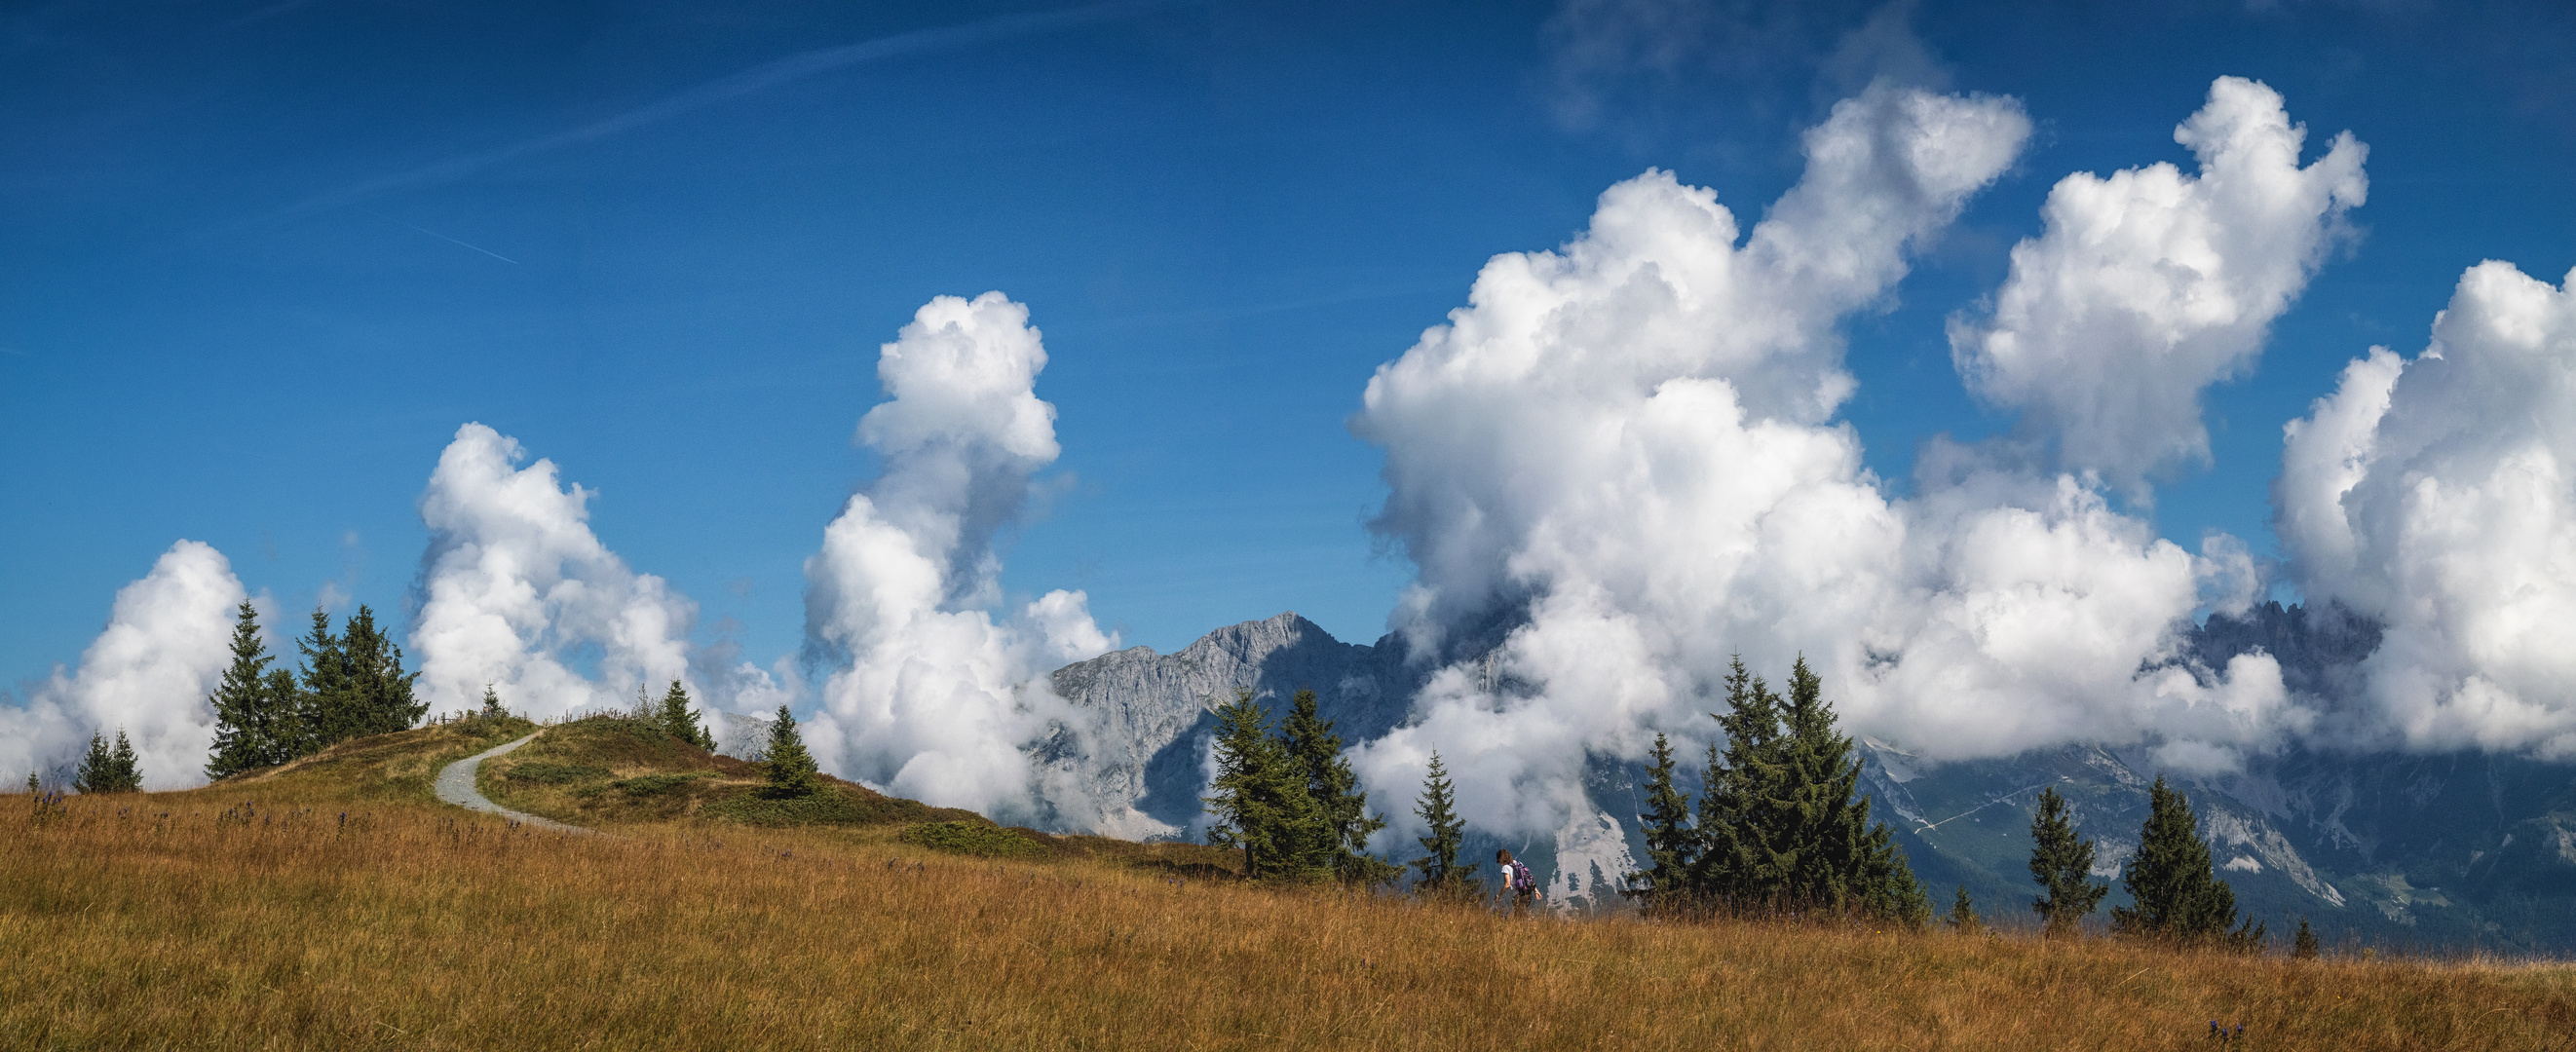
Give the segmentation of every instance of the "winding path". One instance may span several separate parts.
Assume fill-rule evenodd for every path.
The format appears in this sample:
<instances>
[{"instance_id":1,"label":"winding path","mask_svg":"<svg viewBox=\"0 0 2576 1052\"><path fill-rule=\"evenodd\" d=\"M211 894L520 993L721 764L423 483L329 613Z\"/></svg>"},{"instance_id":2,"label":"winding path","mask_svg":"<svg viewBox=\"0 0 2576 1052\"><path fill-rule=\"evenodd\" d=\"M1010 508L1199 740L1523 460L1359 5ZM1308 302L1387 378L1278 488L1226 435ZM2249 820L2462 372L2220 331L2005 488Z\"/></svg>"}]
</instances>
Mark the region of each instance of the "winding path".
<instances>
[{"instance_id":1,"label":"winding path","mask_svg":"<svg viewBox=\"0 0 2576 1052\"><path fill-rule=\"evenodd\" d=\"M567 833L588 834L594 831L529 814L505 809L483 796L477 788L477 772L482 761L510 752L534 739L538 733L531 734L443 767L434 784L435 794L441 801L473 810L500 815L536 828Z\"/></svg>"}]
</instances>

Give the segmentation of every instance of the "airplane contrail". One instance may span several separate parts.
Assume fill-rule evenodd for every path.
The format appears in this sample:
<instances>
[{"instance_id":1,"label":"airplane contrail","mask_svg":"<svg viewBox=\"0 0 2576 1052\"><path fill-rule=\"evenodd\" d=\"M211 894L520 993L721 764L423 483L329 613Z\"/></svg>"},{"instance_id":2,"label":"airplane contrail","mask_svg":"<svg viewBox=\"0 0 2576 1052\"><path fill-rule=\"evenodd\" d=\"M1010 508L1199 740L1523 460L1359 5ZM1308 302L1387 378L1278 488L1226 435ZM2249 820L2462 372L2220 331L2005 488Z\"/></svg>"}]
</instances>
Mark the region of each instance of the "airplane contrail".
<instances>
[{"instance_id":1,"label":"airplane contrail","mask_svg":"<svg viewBox=\"0 0 2576 1052\"><path fill-rule=\"evenodd\" d=\"M997 17L963 24L908 32L887 37L787 56L585 125L486 152L454 158L398 174L376 178L312 197L254 220L250 225L342 207L401 189L449 181L507 161L596 140L821 73L900 56L943 50L1085 24L1122 19L1194 4L1168 0L1122 0L1057 11Z\"/></svg>"},{"instance_id":2,"label":"airplane contrail","mask_svg":"<svg viewBox=\"0 0 2576 1052\"><path fill-rule=\"evenodd\" d=\"M373 209L366 209L372 214L396 224L477 252L514 265L523 265L518 261L472 244L395 218Z\"/></svg>"}]
</instances>

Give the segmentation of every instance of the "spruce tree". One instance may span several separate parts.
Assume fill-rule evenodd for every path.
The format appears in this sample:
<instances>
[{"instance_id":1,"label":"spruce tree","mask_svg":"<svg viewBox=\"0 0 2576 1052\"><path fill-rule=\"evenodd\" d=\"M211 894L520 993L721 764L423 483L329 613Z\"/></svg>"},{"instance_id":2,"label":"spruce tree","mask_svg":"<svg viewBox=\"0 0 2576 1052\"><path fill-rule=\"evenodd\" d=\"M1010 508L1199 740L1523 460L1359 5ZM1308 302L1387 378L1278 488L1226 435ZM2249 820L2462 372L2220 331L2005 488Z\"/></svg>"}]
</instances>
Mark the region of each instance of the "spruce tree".
<instances>
[{"instance_id":1,"label":"spruce tree","mask_svg":"<svg viewBox=\"0 0 2576 1052\"><path fill-rule=\"evenodd\" d=\"M1929 899L1915 879L1888 826L1868 821L1872 800L1858 791L1861 764L1853 749L1853 738L1837 733L1835 712L1822 695L1821 679L1799 657L1793 666L1782 755L1781 828L1774 854L1786 863L1785 900L1797 908L1922 923L1930 919Z\"/></svg>"},{"instance_id":2,"label":"spruce tree","mask_svg":"<svg viewBox=\"0 0 2576 1052\"><path fill-rule=\"evenodd\" d=\"M74 788L82 794L96 794L110 792L116 781L110 747L101 733L94 731L87 750L75 771Z\"/></svg>"},{"instance_id":3,"label":"spruce tree","mask_svg":"<svg viewBox=\"0 0 2576 1052\"><path fill-rule=\"evenodd\" d=\"M1289 716L1281 723L1280 736L1286 753L1305 782L1306 791L1322 814L1334 876L1346 883L1369 885L1391 881L1403 871L1367 853L1369 838L1388 824L1384 816L1368 814L1367 797L1342 750L1342 740L1334 731L1335 723L1319 717L1319 699L1312 689L1300 689L1293 697Z\"/></svg>"},{"instance_id":4,"label":"spruce tree","mask_svg":"<svg viewBox=\"0 0 2576 1052\"><path fill-rule=\"evenodd\" d=\"M350 686L339 714L343 738L395 732L411 728L426 711L426 703L416 700L413 687L418 674L403 672L401 650L386 633L379 629L368 606L362 605L345 623L340 645Z\"/></svg>"},{"instance_id":5,"label":"spruce tree","mask_svg":"<svg viewBox=\"0 0 2576 1052\"><path fill-rule=\"evenodd\" d=\"M268 667L273 660L259 636L255 608L246 601L239 605L231 645L232 661L209 700L216 716L215 741L204 772L211 781L232 775L282 762L278 707L269 695ZM294 702L291 696L283 701L290 707Z\"/></svg>"},{"instance_id":6,"label":"spruce tree","mask_svg":"<svg viewBox=\"0 0 2576 1052\"><path fill-rule=\"evenodd\" d=\"M774 798L804 797L820 789L819 768L802 741L796 722L787 706L781 704L766 748L767 786L764 794Z\"/></svg>"},{"instance_id":7,"label":"spruce tree","mask_svg":"<svg viewBox=\"0 0 2576 1052\"><path fill-rule=\"evenodd\" d=\"M2034 847L2027 868L2045 894L2033 902L2033 908L2043 920L2045 935L2065 936L2077 932L2083 918L2091 914L2110 890L2107 882L2094 882L2089 875L2095 856L2095 843L2079 836L2068 814L2066 801L2053 786L2043 789L2030 829Z\"/></svg>"},{"instance_id":8,"label":"spruce tree","mask_svg":"<svg viewBox=\"0 0 2576 1052\"><path fill-rule=\"evenodd\" d=\"M507 716L507 710L497 694L494 684L487 682L486 689L481 700L481 709L477 715L488 718Z\"/></svg>"},{"instance_id":9,"label":"spruce tree","mask_svg":"<svg viewBox=\"0 0 2576 1052\"><path fill-rule=\"evenodd\" d=\"M1243 849L1246 877L1250 879L1310 880L1331 872L1335 837L1327 816L1308 790L1307 779L1281 739L1272 735L1268 716L1248 689L1239 689L1234 701L1217 708L1218 732L1214 747L1217 774L1208 785L1213 794L1202 801L1214 820L1207 831L1210 845Z\"/></svg>"},{"instance_id":10,"label":"spruce tree","mask_svg":"<svg viewBox=\"0 0 2576 1052\"><path fill-rule=\"evenodd\" d=\"M2264 929L2249 919L2231 933L2230 929L2237 921L2232 887L2216 877L2209 845L2196 834L2196 819L2187 799L2160 776L2151 788L2151 812L2141 831L2140 846L2128 866L2123 880L2136 905L2113 909L2113 929L2124 934L2180 941L2222 940L2239 948L2259 947Z\"/></svg>"},{"instance_id":11,"label":"spruce tree","mask_svg":"<svg viewBox=\"0 0 2576 1052\"><path fill-rule=\"evenodd\" d=\"M2320 950L2318 940L2306 917L2302 916L2294 938L2292 955L2294 959L2309 960L2317 958Z\"/></svg>"},{"instance_id":12,"label":"spruce tree","mask_svg":"<svg viewBox=\"0 0 2576 1052\"><path fill-rule=\"evenodd\" d=\"M659 723L666 732L683 741L711 751L714 747L711 734L701 727L696 714L690 707L691 699L680 680L674 679L659 704Z\"/></svg>"},{"instance_id":13,"label":"spruce tree","mask_svg":"<svg viewBox=\"0 0 2576 1052\"><path fill-rule=\"evenodd\" d=\"M320 608L313 610L310 631L296 642L303 657L298 703L307 733L303 750L314 752L353 735L355 698L340 637L331 632L328 614Z\"/></svg>"},{"instance_id":14,"label":"spruce tree","mask_svg":"<svg viewBox=\"0 0 2576 1052\"><path fill-rule=\"evenodd\" d=\"M117 732L113 748L110 753L109 779L111 792L135 792L141 789L142 776L139 767L139 759L132 747L124 729L120 726Z\"/></svg>"},{"instance_id":15,"label":"spruce tree","mask_svg":"<svg viewBox=\"0 0 2576 1052\"><path fill-rule=\"evenodd\" d=\"M1687 897L1686 876L1696 860L1701 832L1690 824L1690 801L1674 786L1674 758L1666 734L1658 733L1652 751L1644 812L1639 815L1650 864L1645 872L1629 875L1632 880L1642 879L1646 886L1647 905L1651 910L1676 908Z\"/></svg>"},{"instance_id":16,"label":"spruce tree","mask_svg":"<svg viewBox=\"0 0 2576 1052\"><path fill-rule=\"evenodd\" d=\"M1947 919L1949 926L1958 933L1968 935L1978 934L1982 929L1981 919L1976 912L1971 898L1963 883L1957 887L1953 906Z\"/></svg>"},{"instance_id":17,"label":"spruce tree","mask_svg":"<svg viewBox=\"0 0 2576 1052\"><path fill-rule=\"evenodd\" d=\"M1454 787L1436 750L1431 755L1423 792L1413 812L1424 820L1430 835L1416 839L1428 854L1409 863L1421 875L1414 885L1418 892L1435 897L1465 897L1474 894L1470 884L1481 862L1460 866L1457 857L1464 840L1464 824L1454 810Z\"/></svg>"},{"instance_id":18,"label":"spruce tree","mask_svg":"<svg viewBox=\"0 0 2576 1052\"><path fill-rule=\"evenodd\" d=\"M1723 745L1712 742L1703 771L1697 824L1700 851L1685 882L1689 892L1739 908L1776 905L1783 895L1790 861L1781 851L1783 747L1779 732L1780 700L1762 680L1751 675L1739 657L1733 659L1726 681L1727 711L1711 714L1723 732Z\"/></svg>"}]
</instances>

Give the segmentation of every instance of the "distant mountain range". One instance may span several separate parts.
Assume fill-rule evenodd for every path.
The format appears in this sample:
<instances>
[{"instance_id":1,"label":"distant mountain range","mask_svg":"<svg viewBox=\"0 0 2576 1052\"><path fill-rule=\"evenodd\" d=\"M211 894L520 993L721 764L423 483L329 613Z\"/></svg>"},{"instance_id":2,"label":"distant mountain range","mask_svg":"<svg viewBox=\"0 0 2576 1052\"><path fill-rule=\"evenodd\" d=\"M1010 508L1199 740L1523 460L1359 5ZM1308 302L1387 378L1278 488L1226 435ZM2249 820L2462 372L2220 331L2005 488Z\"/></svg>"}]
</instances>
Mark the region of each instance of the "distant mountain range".
<instances>
[{"instance_id":1,"label":"distant mountain range","mask_svg":"<svg viewBox=\"0 0 2576 1052\"><path fill-rule=\"evenodd\" d=\"M2298 748L2249 759L2242 772L2206 778L2167 775L2188 794L2241 907L2283 940L2303 916L2328 940L2445 951L2482 948L2514 953L2576 954L2576 765L2478 753L2349 755ZM1078 786L1098 805L1098 814L1062 814L1062 822L1139 840L1191 835L1199 816L1213 706L1243 687L1279 704L1300 688L1312 688L1347 743L1371 740L1402 724L1429 666L1410 666L1392 637L1367 646L1343 643L1294 613L1223 628L1168 656L1137 646L1055 671L1056 692L1099 716L1099 731L1087 757L1061 737L1034 750L1051 783ZM2033 889L2026 870L2032 801L2044 785L2070 798L2080 830L2101 842L2097 873L2113 879L2134 847L2156 771L2144 746L2076 745L1981 761L1930 763L1886 742L1863 741L1864 785L1875 800L1873 815L1895 826L1914 868L1941 909L1963 885L1991 922L2028 922ZM1593 813L1577 815L1548 839L1471 838L1469 859L1508 845L1547 880L1551 899L1578 907L1614 907L1622 875L1639 868L1640 765L1595 760L1585 779ZM2292 692L2333 698L2353 688L2353 667L2379 643L2377 627L2344 612L2265 604L2237 617L2214 615L2186 639L2187 656L2211 668L2257 648L2274 655ZM1403 812L1411 798L1373 802L1380 811ZM1483 635L1488 649L1509 627L1498 624Z\"/></svg>"}]
</instances>

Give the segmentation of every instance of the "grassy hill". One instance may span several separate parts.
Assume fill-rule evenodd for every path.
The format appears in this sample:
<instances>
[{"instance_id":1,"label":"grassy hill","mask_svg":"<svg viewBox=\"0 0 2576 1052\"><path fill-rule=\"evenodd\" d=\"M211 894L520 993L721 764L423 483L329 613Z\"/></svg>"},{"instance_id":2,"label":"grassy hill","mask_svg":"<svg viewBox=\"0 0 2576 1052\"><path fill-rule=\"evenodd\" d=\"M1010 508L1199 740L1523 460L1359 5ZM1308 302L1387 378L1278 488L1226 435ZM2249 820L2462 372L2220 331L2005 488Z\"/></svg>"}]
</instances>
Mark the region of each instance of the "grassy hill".
<instances>
[{"instance_id":1,"label":"grassy hill","mask_svg":"<svg viewBox=\"0 0 2576 1052\"><path fill-rule=\"evenodd\" d=\"M440 765L527 733L524 722L471 720L347 743L300 763L190 792L78 798L52 808L20 795L0 846L0 1048L1393 1048L2204 1048L2210 1020L2246 1025L2240 1048L2576 1048L2576 967L2477 960L2250 959L2126 945L1755 923L1656 924L1627 919L1518 918L1403 899L1242 886L1213 849L1033 834L833 782L831 802L791 814L763 808L753 768L611 720L561 725L484 771L484 790L509 806L600 828L612 836L549 835L432 802L427 785Z\"/></svg>"}]
</instances>

